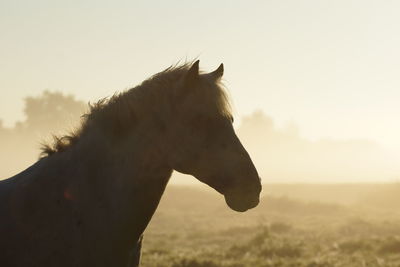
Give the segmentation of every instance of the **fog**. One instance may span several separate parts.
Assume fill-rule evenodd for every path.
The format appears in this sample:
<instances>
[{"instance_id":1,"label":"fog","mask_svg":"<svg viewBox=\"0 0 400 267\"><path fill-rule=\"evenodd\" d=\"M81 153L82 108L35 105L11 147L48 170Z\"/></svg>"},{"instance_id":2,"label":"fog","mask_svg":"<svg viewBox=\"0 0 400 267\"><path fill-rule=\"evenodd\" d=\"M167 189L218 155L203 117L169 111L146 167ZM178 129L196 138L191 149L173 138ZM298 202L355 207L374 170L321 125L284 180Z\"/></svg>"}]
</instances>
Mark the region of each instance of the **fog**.
<instances>
[{"instance_id":1,"label":"fog","mask_svg":"<svg viewBox=\"0 0 400 267\"><path fill-rule=\"evenodd\" d=\"M348 140L322 139L314 142L302 137L300 127L292 123L282 128L278 128L271 117L258 111L244 118L238 130L238 134L251 155L262 176L270 182L372 182L395 181L400 178L400 153L386 148L371 140L356 139Z\"/></svg>"},{"instance_id":2,"label":"fog","mask_svg":"<svg viewBox=\"0 0 400 267\"><path fill-rule=\"evenodd\" d=\"M292 122L284 126L277 126L275 120L261 111L256 111L251 114L240 119L237 131L239 137L251 156L262 178L264 183L326 183L349 182L394 182L400 180L400 152L383 146L372 140L355 139L349 140L329 139L309 140L301 135L301 127ZM38 159L41 143L51 140L52 134L59 134L70 130L79 125L80 117L88 105L71 95L63 95L62 93L45 91L41 95L26 97L24 101L24 109L25 119L16 123L13 127L5 127L0 124L0 159L2 163L0 169L0 178L4 179L18 173L32 164ZM196 179L175 172L171 183L195 183Z\"/></svg>"}]
</instances>

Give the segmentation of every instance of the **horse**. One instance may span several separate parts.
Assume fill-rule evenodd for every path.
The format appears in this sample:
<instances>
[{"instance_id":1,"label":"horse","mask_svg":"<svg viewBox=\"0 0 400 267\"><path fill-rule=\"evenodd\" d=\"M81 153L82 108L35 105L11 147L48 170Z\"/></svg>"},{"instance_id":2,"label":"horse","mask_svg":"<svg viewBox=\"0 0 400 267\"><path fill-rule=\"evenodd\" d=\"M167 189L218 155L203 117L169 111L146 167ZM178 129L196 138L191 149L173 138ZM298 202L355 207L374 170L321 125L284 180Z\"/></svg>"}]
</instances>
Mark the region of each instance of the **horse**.
<instances>
[{"instance_id":1,"label":"horse","mask_svg":"<svg viewBox=\"0 0 400 267\"><path fill-rule=\"evenodd\" d=\"M0 181L0 266L8 267L71 266L81 267L138 266L142 236L156 209L173 170L193 176L223 195L228 206L241 213L258 205L261 188L261 181L252 160L234 132L232 114L227 93L221 81L224 70L223 63L213 72L207 73L200 71L198 61L174 65L151 77L135 87L101 100L90 106L78 129L64 136L54 138L54 143L43 145L41 156L36 163L13 177Z\"/></svg>"}]
</instances>

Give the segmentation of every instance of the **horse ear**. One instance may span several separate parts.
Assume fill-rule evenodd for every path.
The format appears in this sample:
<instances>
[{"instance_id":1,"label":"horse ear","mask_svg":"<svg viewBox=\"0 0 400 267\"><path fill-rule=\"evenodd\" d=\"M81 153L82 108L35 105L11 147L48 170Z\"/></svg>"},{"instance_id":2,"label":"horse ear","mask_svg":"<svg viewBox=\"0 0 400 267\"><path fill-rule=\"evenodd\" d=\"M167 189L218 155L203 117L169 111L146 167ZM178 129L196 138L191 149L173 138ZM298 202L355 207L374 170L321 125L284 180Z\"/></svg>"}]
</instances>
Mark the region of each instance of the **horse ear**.
<instances>
[{"instance_id":1,"label":"horse ear","mask_svg":"<svg viewBox=\"0 0 400 267\"><path fill-rule=\"evenodd\" d=\"M199 60L195 61L188 71L185 76L185 83L189 84L197 80L199 76Z\"/></svg>"},{"instance_id":2,"label":"horse ear","mask_svg":"<svg viewBox=\"0 0 400 267\"><path fill-rule=\"evenodd\" d=\"M209 74L213 77L214 77L215 80L219 80L223 75L224 71L224 66L222 62L219 67L214 71Z\"/></svg>"}]
</instances>

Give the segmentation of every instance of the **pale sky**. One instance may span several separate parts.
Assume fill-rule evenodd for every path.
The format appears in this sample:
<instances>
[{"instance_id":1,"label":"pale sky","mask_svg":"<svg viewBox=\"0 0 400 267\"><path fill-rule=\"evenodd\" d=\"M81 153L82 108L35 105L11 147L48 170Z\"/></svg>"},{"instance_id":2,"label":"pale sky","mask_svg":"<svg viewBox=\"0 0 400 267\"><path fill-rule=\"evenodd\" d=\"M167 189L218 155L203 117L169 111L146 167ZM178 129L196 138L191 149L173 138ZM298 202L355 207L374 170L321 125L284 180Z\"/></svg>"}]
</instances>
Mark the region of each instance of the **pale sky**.
<instances>
[{"instance_id":1,"label":"pale sky","mask_svg":"<svg viewBox=\"0 0 400 267\"><path fill-rule=\"evenodd\" d=\"M294 122L299 125L302 135L311 139L327 138L344 139L354 138L371 139L391 148L400 148L400 1L341 0L211 1L108 1L0 0L0 89L2 93L0 100L0 117L8 127L22 118L22 97L40 94L44 89L57 90L74 94L79 99L88 101L111 95L117 90L122 90L135 85L151 75L180 60L200 58L202 69L213 71L222 61L225 65L225 78L238 118L257 109L262 110L280 124Z\"/></svg>"}]
</instances>

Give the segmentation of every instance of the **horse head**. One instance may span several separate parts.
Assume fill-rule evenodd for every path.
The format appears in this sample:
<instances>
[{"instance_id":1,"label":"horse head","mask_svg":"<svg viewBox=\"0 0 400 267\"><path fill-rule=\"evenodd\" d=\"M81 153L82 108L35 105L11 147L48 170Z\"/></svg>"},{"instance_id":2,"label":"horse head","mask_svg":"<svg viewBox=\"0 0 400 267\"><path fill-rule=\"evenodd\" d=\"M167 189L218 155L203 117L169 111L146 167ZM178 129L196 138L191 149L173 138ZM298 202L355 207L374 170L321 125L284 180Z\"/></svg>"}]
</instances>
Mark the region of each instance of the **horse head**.
<instances>
[{"instance_id":1,"label":"horse head","mask_svg":"<svg viewBox=\"0 0 400 267\"><path fill-rule=\"evenodd\" d=\"M259 197L261 190L261 182L256 169L249 155L236 135L233 126L233 118L230 111L228 99L220 81L224 71L222 63L213 73L199 73L199 61L196 61L185 73L174 89L174 100L172 110L172 118L169 127L169 141L172 145L169 160L171 167L180 172L192 175L202 182L205 183L224 195L227 205L233 210L242 212L254 207L259 203Z\"/></svg>"}]
</instances>

